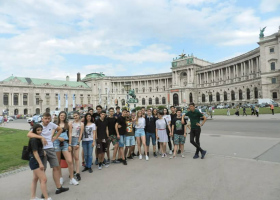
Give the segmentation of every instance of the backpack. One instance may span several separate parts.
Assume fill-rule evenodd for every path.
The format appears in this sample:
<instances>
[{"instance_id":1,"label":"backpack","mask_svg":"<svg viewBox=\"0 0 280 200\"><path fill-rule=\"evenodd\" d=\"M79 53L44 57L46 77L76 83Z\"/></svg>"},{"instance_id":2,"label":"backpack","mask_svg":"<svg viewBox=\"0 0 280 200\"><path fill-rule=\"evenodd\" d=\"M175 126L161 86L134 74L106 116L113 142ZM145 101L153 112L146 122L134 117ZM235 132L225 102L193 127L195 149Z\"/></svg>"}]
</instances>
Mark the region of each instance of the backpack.
<instances>
[{"instance_id":1,"label":"backpack","mask_svg":"<svg viewBox=\"0 0 280 200\"><path fill-rule=\"evenodd\" d=\"M29 162L29 157L30 151L29 146L23 146L22 154L21 159L24 160L28 160Z\"/></svg>"}]
</instances>

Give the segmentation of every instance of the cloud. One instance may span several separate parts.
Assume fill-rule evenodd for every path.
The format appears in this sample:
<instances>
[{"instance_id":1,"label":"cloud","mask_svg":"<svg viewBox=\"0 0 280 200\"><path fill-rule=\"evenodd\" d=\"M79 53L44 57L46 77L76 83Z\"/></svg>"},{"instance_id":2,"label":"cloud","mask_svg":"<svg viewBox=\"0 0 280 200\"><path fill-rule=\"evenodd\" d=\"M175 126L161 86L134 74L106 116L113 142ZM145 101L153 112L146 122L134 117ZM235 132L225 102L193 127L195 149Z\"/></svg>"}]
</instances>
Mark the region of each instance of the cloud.
<instances>
[{"instance_id":1,"label":"cloud","mask_svg":"<svg viewBox=\"0 0 280 200\"><path fill-rule=\"evenodd\" d=\"M116 74L120 74L125 71L127 70L124 66L119 64L117 65L115 65L111 63L107 64L101 65L88 65L81 67L86 70L83 72L94 73L98 73L102 72L107 76L115 76Z\"/></svg>"},{"instance_id":2,"label":"cloud","mask_svg":"<svg viewBox=\"0 0 280 200\"><path fill-rule=\"evenodd\" d=\"M261 11L261 12L266 13L276 11L280 5L280 0L262 0L260 5L259 7Z\"/></svg>"}]
</instances>

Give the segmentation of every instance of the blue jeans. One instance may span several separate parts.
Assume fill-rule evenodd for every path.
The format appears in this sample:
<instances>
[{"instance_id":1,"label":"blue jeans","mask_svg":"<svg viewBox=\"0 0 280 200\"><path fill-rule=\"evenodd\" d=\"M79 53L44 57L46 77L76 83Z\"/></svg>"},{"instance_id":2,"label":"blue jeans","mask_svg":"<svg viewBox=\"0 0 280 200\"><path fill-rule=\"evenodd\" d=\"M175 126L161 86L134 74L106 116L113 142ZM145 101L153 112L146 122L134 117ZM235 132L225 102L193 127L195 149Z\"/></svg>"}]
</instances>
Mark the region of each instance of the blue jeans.
<instances>
[{"instance_id":1,"label":"blue jeans","mask_svg":"<svg viewBox=\"0 0 280 200\"><path fill-rule=\"evenodd\" d=\"M84 151L85 165L86 163L85 167L90 168L91 168L93 156L92 155L93 151L93 147L92 146L93 140L89 141L82 141L83 151Z\"/></svg>"},{"instance_id":2,"label":"blue jeans","mask_svg":"<svg viewBox=\"0 0 280 200\"><path fill-rule=\"evenodd\" d=\"M146 145L149 146L150 142L150 138L152 138L152 145L155 146L156 144L156 134L154 133L148 133L147 131L146 136Z\"/></svg>"}]
</instances>

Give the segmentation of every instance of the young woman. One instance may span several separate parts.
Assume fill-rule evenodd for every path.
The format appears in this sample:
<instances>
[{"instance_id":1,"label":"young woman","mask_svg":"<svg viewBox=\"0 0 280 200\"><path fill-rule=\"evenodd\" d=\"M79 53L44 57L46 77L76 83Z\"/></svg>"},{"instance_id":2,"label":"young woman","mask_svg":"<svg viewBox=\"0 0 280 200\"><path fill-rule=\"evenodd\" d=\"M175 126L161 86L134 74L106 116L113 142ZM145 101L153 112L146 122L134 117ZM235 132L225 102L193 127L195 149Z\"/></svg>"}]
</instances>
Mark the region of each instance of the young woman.
<instances>
[{"instance_id":1,"label":"young woman","mask_svg":"<svg viewBox=\"0 0 280 200\"><path fill-rule=\"evenodd\" d=\"M94 140L96 132L96 127L94 123L93 122L93 118L91 114L89 113L87 113L84 118L84 124L85 128L84 129L82 143L84 155L85 161L85 168L81 171L84 172L88 170L90 174L91 173L93 172L91 167L93 158L92 156L93 150L94 144L95 146Z\"/></svg>"},{"instance_id":2,"label":"young woman","mask_svg":"<svg viewBox=\"0 0 280 200\"><path fill-rule=\"evenodd\" d=\"M34 200L38 199L36 196L36 190L38 179L40 182L41 190L43 194L45 199L50 200L51 200L51 197L48 197L47 186L47 178L45 174L46 164L45 153L43 149L43 145L40 139L32 138L29 141L29 143L28 148L30 152L30 156L29 165L31 170L33 170L33 178L31 186L31 199ZM37 124L33 126L33 133L38 134L36 135L41 135L42 129L43 129L42 125L38 124Z\"/></svg>"},{"instance_id":3,"label":"young woman","mask_svg":"<svg viewBox=\"0 0 280 200\"><path fill-rule=\"evenodd\" d=\"M61 111L58 116L57 123L58 126L62 128L63 131L62 132L58 138L58 139L54 141L54 146L58 160L59 164L61 160L61 155L62 153L68 165L68 168L70 176L70 185L77 185L80 183L76 181L73 176L74 176L73 164L71 152L72 150L71 146L69 146L69 125L67 120L67 116L66 112L62 111ZM63 180L63 179L60 166L59 165L60 177L60 184L62 185L64 181Z\"/></svg>"},{"instance_id":4,"label":"young woman","mask_svg":"<svg viewBox=\"0 0 280 200\"><path fill-rule=\"evenodd\" d=\"M135 135L137 142L139 154L139 159L142 159L141 148L141 140L143 145L147 162L149 159L149 158L147 154L146 143L145 128L145 119L141 111L138 111L136 116L135 127Z\"/></svg>"},{"instance_id":5,"label":"young woman","mask_svg":"<svg viewBox=\"0 0 280 200\"><path fill-rule=\"evenodd\" d=\"M162 156L162 158L166 157L166 144L168 141L168 137L166 128L168 128L170 132L170 126L163 117L163 116L164 115L162 111L159 112L158 113L158 120L156 122L156 136L160 143L160 147Z\"/></svg>"},{"instance_id":6,"label":"young woman","mask_svg":"<svg viewBox=\"0 0 280 200\"><path fill-rule=\"evenodd\" d=\"M158 113L156 108L153 108L152 113L153 117L158 118L157 116L157 112Z\"/></svg>"},{"instance_id":7,"label":"young woman","mask_svg":"<svg viewBox=\"0 0 280 200\"><path fill-rule=\"evenodd\" d=\"M165 119L169 126L171 125L171 116L170 116L167 108L164 108L163 113L164 114L163 117ZM171 141L170 132L171 131L167 130L168 141L169 151L170 149L169 154L172 155L172 146Z\"/></svg>"},{"instance_id":8,"label":"young woman","mask_svg":"<svg viewBox=\"0 0 280 200\"><path fill-rule=\"evenodd\" d=\"M80 113L78 112L74 112L73 116L74 120L73 122L70 122L69 127L69 144L71 144L72 150L72 156L74 173L76 172L76 177L79 182L81 179L79 171L80 171L79 166L80 165L79 160L79 148L82 135L82 134L84 130L84 125L80 120ZM76 167L76 170L75 169Z\"/></svg>"}]
</instances>

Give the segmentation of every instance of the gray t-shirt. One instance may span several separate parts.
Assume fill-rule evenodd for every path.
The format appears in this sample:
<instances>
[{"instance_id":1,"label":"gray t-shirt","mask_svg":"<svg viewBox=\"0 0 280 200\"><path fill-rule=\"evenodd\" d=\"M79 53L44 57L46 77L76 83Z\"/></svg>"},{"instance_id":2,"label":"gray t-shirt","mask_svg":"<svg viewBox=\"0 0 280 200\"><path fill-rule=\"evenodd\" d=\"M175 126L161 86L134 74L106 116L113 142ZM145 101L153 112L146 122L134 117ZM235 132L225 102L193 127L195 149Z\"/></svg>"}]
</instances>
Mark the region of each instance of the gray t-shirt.
<instances>
[{"instance_id":1,"label":"gray t-shirt","mask_svg":"<svg viewBox=\"0 0 280 200\"><path fill-rule=\"evenodd\" d=\"M166 123L164 119L158 119L156 122L156 128L159 129L166 129Z\"/></svg>"},{"instance_id":2,"label":"gray t-shirt","mask_svg":"<svg viewBox=\"0 0 280 200\"><path fill-rule=\"evenodd\" d=\"M82 141L89 141L93 140L93 133L95 129L96 131L96 127L94 123L90 124L92 125L86 126L85 127Z\"/></svg>"}]
</instances>

